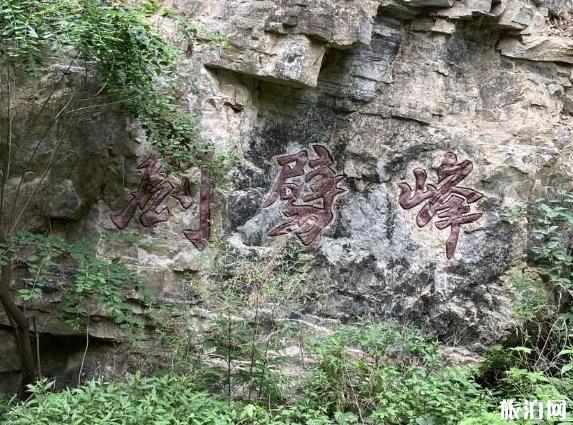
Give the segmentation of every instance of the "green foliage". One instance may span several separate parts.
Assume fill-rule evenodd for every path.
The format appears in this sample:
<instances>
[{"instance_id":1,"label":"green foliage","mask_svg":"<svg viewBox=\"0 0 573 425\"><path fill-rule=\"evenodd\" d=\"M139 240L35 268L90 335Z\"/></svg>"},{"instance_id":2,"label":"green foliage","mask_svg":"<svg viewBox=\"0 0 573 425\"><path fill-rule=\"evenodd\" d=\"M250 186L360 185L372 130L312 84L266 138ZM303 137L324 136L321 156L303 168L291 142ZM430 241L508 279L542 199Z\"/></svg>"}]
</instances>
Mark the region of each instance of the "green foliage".
<instances>
[{"instance_id":1,"label":"green foliage","mask_svg":"<svg viewBox=\"0 0 573 425\"><path fill-rule=\"evenodd\" d=\"M525 322L535 320L540 317L546 317L555 313L555 309L551 304L550 298L546 288L540 276L535 269L529 269L525 266L520 267L514 267L509 273L509 287L515 295L512 307L517 317L521 322Z\"/></svg>"},{"instance_id":2,"label":"green foliage","mask_svg":"<svg viewBox=\"0 0 573 425\"><path fill-rule=\"evenodd\" d=\"M505 348L501 346L495 346L489 349L485 359L478 367L478 373L481 380L488 384L497 405L503 400L511 399L518 400L537 400L541 401L558 400L566 401L570 405L573 401L571 397L573 393L573 376L567 372L563 373L559 371L559 364L563 363L554 356L545 356L540 353L540 349L530 341L529 347L521 346ZM467 423L476 425L487 424L487 416L478 418ZM571 360L569 350L565 350L556 357L564 356ZM545 423L562 423L556 419ZM524 421L528 424L533 423Z\"/></svg>"},{"instance_id":3,"label":"green foliage","mask_svg":"<svg viewBox=\"0 0 573 425\"><path fill-rule=\"evenodd\" d=\"M317 357L317 365L310 375L306 389L307 396L316 403L321 403L332 415L336 412L353 412L364 423L421 424L458 424L461 419L486 411L491 405L491 395L474 381L469 371L458 368L445 367L439 360L437 343L424 338L417 330L402 329L393 323L382 324L365 323L358 326L345 326L328 338L315 345L314 350Z\"/></svg>"},{"instance_id":4,"label":"green foliage","mask_svg":"<svg viewBox=\"0 0 573 425\"><path fill-rule=\"evenodd\" d=\"M77 329L86 326L90 316L95 313L94 309L100 304L105 310L97 313L109 315L113 321L128 333L144 327L144 323L132 312L132 308L127 299L127 291L141 292L146 290L142 279L120 262L108 260L98 257L91 246L85 242L71 243L57 237L40 235L28 232L19 232L0 245L0 258L11 258L26 266L28 276L22 279L25 286L18 291L24 301L32 302L41 301L45 292L50 292L54 286L65 289L61 306L62 316L69 325Z\"/></svg>"},{"instance_id":5,"label":"green foliage","mask_svg":"<svg viewBox=\"0 0 573 425\"><path fill-rule=\"evenodd\" d=\"M573 344L571 329L573 315L571 310L573 289L573 193L558 189L548 193L546 198L537 200L532 210L531 219L532 248L528 265L513 269L510 274L509 283L515 298L513 306L518 321L516 340L513 347L494 347L490 349L486 360L482 365L482 374L493 386L497 393L512 397L523 397L527 395L533 398L551 397L564 399L567 394L573 393L572 381L573 359L570 349Z\"/></svg>"},{"instance_id":6,"label":"green foliage","mask_svg":"<svg viewBox=\"0 0 573 425\"><path fill-rule=\"evenodd\" d=\"M393 423L408 424L458 424L462 419L478 415L489 409L494 409L489 392L478 385L471 376L469 372L456 368L441 368L433 370L428 370L422 367L411 367L403 369L389 367L384 369L377 375L377 380L382 386L379 390L377 398L379 405L372 416L377 419Z\"/></svg>"},{"instance_id":7,"label":"green foliage","mask_svg":"<svg viewBox=\"0 0 573 425\"><path fill-rule=\"evenodd\" d=\"M113 424L154 425L180 424L201 425L211 424L216 425L233 424L238 413L225 402L215 400L204 394L194 391L187 379L180 377L142 378L138 376L131 376L124 382L104 383L100 381L91 381L81 388L70 390L57 394L50 394L35 386L33 390L35 394L34 398L17 406L7 413L4 424L9 425L50 424L69 425L109 425Z\"/></svg>"},{"instance_id":8,"label":"green foliage","mask_svg":"<svg viewBox=\"0 0 573 425\"><path fill-rule=\"evenodd\" d=\"M215 242L220 249L218 257L206 259L204 271L184 274L187 303L170 312L160 311L156 322L163 344L155 354L164 366L158 370L159 378L129 377L127 383L92 382L82 388L58 394L48 394L49 384L41 381L34 390L37 401L10 407L3 421L8 425L30 423L55 423L188 424L310 425L358 424L379 425L502 425L498 410L501 400L564 400L573 404L573 352L566 311L552 305L546 290L552 288L551 278L535 268L536 264L514 270L510 280L516 296L515 307L522 322L514 347L492 347L481 364L472 368L448 365L441 359L439 342L426 338L420 331L390 323L361 322L337 327L330 333L320 326L308 327L292 319L291 311L300 311L308 295L305 291L308 262L302 252L289 246L272 252L241 255L227 245ZM77 282L80 294L102 284L100 267L96 264L81 272L86 278ZM61 264L59 242L49 242L43 248L46 264ZM199 295L210 312L206 321L198 316L192 300ZM300 360L282 355L287 350L300 343Z\"/></svg>"},{"instance_id":9,"label":"green foliage","mask_svg":"<svg viewBox=\"0 0 573 425\"><path fill-rule=\"evenodd\" d=\"M190 374L205 389L225 394L229 397L256 400L260 399L278 401L285 397L281 388L281 377L279 371L284 359L278 354L288 342L289 323L279 318L296 299L306 279L307 267L299 251L291 246L271 252L264 256L239 254L223 243L215 241L219 248L219 256L206 259L208 266L202 275L187 274L186 278L187 290L199 294L208 304L213 313L207 323L199 323L192 308L179 310L177 314L167 318L164 311L157 319L158 331L170 356L166 364L170 365L170 372Z\"/></svg>"},{"instance_id":10,"label":"green foliage","mask_svg":"<svg viewBox=\"0 0 573 425\"><path fill-rule=\"evenodd\" d=\"M0 423L4 423L3 419L6 413L10 410L11 406L11 405L8 401L1 398L0 399Z\"/></svg>"},{"instance_id":11,"label":"green foliage","mask_svg":"<svg viewBox=\"0 0 573 425\"><path fill-rule=\"evenodd\" d=\"M538 242L532 247L536 268L548 284L558 291L563 291L571 297L573 293L573 193L562 190L555 190L548 199L541 199L537 201L534 217L533 230Z\"/></svg>"},{"instance_id":12,"label":"green foliage","mask_svg":"<svg viewBox=\"0 0 573 425\"><path fill-rule=\"evenodd\" d=\"M302 406L283 409L279 412L272 412L258 405L232 403L212 397L205 393L197 391L193 384L187 377L166 375L161 377L145 378L138 375L127 376L123 382L114 382L90 381L80 388L67 390L57 394L49 393L50 383L42 380L31 388L36 397L12 407L5 416L3 421L3 425L114 425L229 425L233 424L252 425L342 425L356 423L348 420L348 415L338 415L337 420L330 420L320 408L312 409Z\"/></svg>"},{"instance_id":13,"label":"green foliage","mask_svg":"<svg viewBox=\"0 0 573 425\"><path fill-rule=\"evenodd\" d=\"M382 326L365 322L360 326L344 326L331 335L312 342L314 359L307 364L308 379L302 381L290 380L289 385L291 395L298 394L288 402L271 403L263 397L257 402L215 396L204 391L203 383L188 374L169 373L155 377L127 376L119 382L90 381L82 387L51 394L51 382L41 380L31 388L35 398L23 403L3 407L5 414L2 423L7 425L42 424L77 425L120 424L217 425L221 424L252 425L348 425L355 424L378 425L495 425L508 424L499 418L499 403L502 399L551 400L570 400L571 386L566 381L558 382L541 373L510 367L495 389L491 391L477 384L471 369L444 365L438 356L436 343L422 337L420 333L390 324ZM503 351L516 362L529 353L525 348Z\"/></svg>"},{"instance_id":14,"label":"green foliage","mask_svg":"<svg viewBox=\"0 0 573 425\"><path fill-rule=\"evenodd\" d=\"M158 10L154 2L137 2L134 6L122 1L93 0L3 0L0 4L0 55L5 65L33 76L43 72L45 67L55 60L66 60L73 64L84 63L89 70L95 71L102 83L102 90L107 96L140 122L153 146L168 165L180 169L197 166L210 171L215 182L222 180L228 158L215 154L212 145L202 139L196 129L195 118L190 114L181 110L175 97L177 63L182 53L166 42L149 23L149 16Z\"/></svg>"},{"instance_id":15,"label":"green foliage","mask_svg":"<svg viewBox=\"0 0 573 425\"><path fill-rule=\"evenodd\" d=\"M509 425L518 423L522 422L510 421L504 420L500 418L500 412L491 413L493 412L484 412L478 416L470 418L465 419L460 422L459 425Z\"/></svg>"},{"instance_id":16,"label":"green foliage","mask_svg":"<svg viewBox=\"0 0 573 425\"><path fill-rule=\"evenodd\" d=\"M566 400L570 405L572 401L569 395L573 393L573 381L570 379L564 379L550 376L542 371L531 370L515 367L513 367L507 370L505 377L501 381L500 386L505 397L520 399L531 399L544 401L551 400Z\"/></svg>"},{"instance_id":17,"label":"green foliage","mask_svg":"<svg viewBox=\"0 0 573 425\"><path fill-rule=\"evenodd\" d=\"M508 398L533 398L541 400L548 400L567 399L568 395L573 393L573 377L568 367L561 367L562 364L566 366L570 364L572 351L568 349L564 349L551 360L540 356L535 347L520 346L507 348L500 346L494 346L489 349L485 359L479 366L479 373L482 377L490 373L489 380L493 382L492 386L498 396Z\"/></svg>"}]
</instances>

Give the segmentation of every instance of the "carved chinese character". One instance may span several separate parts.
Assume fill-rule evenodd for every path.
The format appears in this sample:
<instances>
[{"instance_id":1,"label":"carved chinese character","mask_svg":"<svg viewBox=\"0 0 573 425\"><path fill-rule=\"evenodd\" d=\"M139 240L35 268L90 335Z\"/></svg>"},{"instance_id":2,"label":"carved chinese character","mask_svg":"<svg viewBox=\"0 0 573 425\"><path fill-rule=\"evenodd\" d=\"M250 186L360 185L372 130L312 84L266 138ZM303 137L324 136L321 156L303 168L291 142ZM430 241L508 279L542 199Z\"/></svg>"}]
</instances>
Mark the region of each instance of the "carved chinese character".
<instances>
[{"instance_id":1,"label":"carved chinese character","mask_svg":"<svg viewBox=\"0 0 573 425\"><path fill-rule=\"evenodd\" d=\"M210 177L208 172L202 170L201 177L201 184L199 204L199 225L197 230L189 229L184 229L183 232L187 239L192 242L197 249L201 251L205 249L206 243L210 237L210 208L211 198Z\"/></svg>"},{"instance_id":2,"label":"carved chinese character","mask_svg":"<svg viewBox=\"0 0 573 425\"><path fill-rule=\"evenodd\" d=\"M170 211L168 207L163 205L166 198L170 196L178 201L182 208L186 210L190 208L193 203L189 180L185 178L180 188L176 191L174 186L167 178L161 167L159 159L154 155L149 155L137 168L144 172L137 191L131 192L131 199L123 210L110 216L111 220L117 228L121 230L127 227L135 214L139 210L139 221L145 227L151 227L158 223L168 221ZM203 250L209 237L210 203L210 185L208 173L202 173L200 203L200 219L199 230L195 231L190 229L184 230L184 234L199 250Z\"/></svg>"},{"instance_id":3,"label":"carved chinese character","mask_svg":"<svg viewBox=\"0 0 573 425\"><path fill-rule=\"evenodd\" d=\"M426 202L418 214L416 221L419 227L425 227L436 215L438 219L435 224L440 231L450 226L450 234L446 244L447 259L453 258L457 245L462 225L473 222L482 217L483 213L469 213L471 208L470 204L477 203L484 195L472 189L456 186L462 181L473 171L473 162L466 160L459 164L456 154L447 151L441 164L437 170L437 184L426 184L427 174L425 170L417 167L413 172L415 179L415 187L414 191L407 183L399 183L400 191L399 202L402 208L410 209Z\"/></svg>"},{"instance_id":4,"label":"carved chinese character","mask_svg":"<svg viewBox=\"0 0 573 425\"><path fill-rule=\"evenodd\" d=\"M278 178L269 196L263 204L261 208L267 208L274 204L278 199L286 203L282 211L286 222L273 229L268 235L276 236L294 233L304 245L310 245L332 221L334 217L332 209L338 195L347 191L338 185L347 177L343 174L337 174L333 168L334 162L330 153L323 145L312 145L316 156L310 160L307 150L303 150L295 154L278 157L277 162L282 168Z\"/></svg>"}]
</instances>

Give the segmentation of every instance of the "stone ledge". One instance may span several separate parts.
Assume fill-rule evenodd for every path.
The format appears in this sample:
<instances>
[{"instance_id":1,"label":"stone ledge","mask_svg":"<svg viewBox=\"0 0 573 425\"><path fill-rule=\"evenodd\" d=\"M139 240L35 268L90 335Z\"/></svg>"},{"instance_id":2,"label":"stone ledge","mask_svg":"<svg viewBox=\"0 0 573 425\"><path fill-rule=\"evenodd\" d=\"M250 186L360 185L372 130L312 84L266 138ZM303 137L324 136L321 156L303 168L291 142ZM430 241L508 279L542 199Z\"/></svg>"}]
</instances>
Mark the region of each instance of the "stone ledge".
<instances>
[{"instance_id":1,"label":"stone ledge","mask_svg":"<svg viewBox=\"0 0 573 425\"><path fill-rule=\"evenodd\" d=\"M524 36L520 39L514 38L507 38L500 41L497 48L503 56L534 61L547 62L558 62L562 63L573 64L573 40L554 36Z\"/></svg>"}]
</instances>

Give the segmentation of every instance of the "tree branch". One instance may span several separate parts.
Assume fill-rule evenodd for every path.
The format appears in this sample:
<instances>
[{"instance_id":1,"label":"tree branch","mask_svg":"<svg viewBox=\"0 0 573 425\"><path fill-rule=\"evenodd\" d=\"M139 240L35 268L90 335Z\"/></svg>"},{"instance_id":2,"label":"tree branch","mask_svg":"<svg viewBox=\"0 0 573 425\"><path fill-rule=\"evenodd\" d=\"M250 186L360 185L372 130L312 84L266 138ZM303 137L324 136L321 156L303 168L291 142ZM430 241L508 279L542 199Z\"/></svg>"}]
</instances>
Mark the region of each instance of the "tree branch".
<instances>
[{"instance_id":1,"label":"tree branch","mask_svg":"<svg viewBox=\"0 0 573 425\"><path fill-rule=\"evenodd\" d=\"M27 398L26 386L34 381L36 377L36 369L33 349L30 336L28 319L15 303L10 290L10 286L12 278L12 260L7 260L6 264L2 265L1 269L0 290L0 302L4 308L9 318L14 324L14 330L19 346L19 350L21 358L23 377L20 394L21 398Z\"/></svg>"}]
</instances>

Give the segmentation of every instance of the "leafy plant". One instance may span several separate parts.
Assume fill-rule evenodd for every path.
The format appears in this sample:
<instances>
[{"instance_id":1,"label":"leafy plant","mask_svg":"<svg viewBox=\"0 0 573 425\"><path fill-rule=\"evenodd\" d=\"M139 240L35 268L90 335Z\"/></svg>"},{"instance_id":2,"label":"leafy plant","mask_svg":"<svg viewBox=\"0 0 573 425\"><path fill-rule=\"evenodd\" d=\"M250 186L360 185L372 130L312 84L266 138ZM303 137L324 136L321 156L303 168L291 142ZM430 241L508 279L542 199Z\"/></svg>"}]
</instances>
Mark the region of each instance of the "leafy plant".
<instances>
[{"instance_id":1,"label":"leafy plant","mask_svg":"<svg viewBox=\"0 0 573 425\"><path fill-rule=\"evenodd\" d=\"M201 382L204 388L235 398L251 400L278 400L282 397L280 369L282 359L279 353L286 343L289 329L288 322L281 320L281 315L289 313L289 304L295 304L306 278L307 265L301 260L301 255L294 247L280 248L261 256L240 254L224 243L216 241L212 244L218 246L218 255L215 259L207 258L203 274L186 276L188 290L198 294L213 312L207 320L201 321L196 318L197 310L190 306L169 317L164 310L157 319L159 333L171 356L168 363L172 372L191 374L197 382Z\"/></svg>"},{"instance_id":2,"label":"leafy plant","mask_svg":"<svg viewBox=\"0 0 573 425\"><path fill-rule=\"evenodd\" d=\"M570 371L571 324L573 317L571 310L573 289L573 193L560 189L549 191L546 198L538 199L533 206L530 216L531 230L531 254L527 264L512 269L509 280L510 287L515 296L513 307L518 320L516 336L508 347L494 347L490 349L486 360L481 367L483 379L499 393L511 396L523 396L527 394L540 397L544 394L563 395L568 394L571 386Z\"/></svg>"},{"instance_id":3,"label":"leafy plant","mask_svg":"<svg viewBox=\"0 0 573 425\"><path fill-rule=\"evenodd\" d=\"M332 415L336 412L353 412L364 423L416 424L422 423L457 424L462 418L485 411L490 407L491 398L488 391L478 385L472 377L471 371L447 367L440 362L437 343L423 337L418 330L402 328L393 323L379 324L365 323L357 326L346 325L314 346L314 352L317 357L317 362L308 379L306 394L315 403L321 403Z\"/></svg>"},{"instance_id":4,"label":"leafy plant","mask_svg":"<svg viewBox=\"0 0 573 425\"><path fill-rule=\"evenodd\" d=\"M89 381L82 387L55 394L49 393L50 381L41 381L30 388L35 398L9 408L3 419L4 425L27 425L31 424L46 425L108 425L112 424L135 425L324 425L343 425L355 423L351 415L339 414L336 419L330 419L320 407L314 409L300 405L284 408L277 411L271 411L255 404L230 403L199 391L187 377L170 375L148 378L137 375L129 375L121 382L104 382L100 380Z\"/></svg>"},{"instance_id":5,"label":"leafy plant","mask_svg":"<svg viewBox=\"0 0 573 425\"><path fill-rule=\"evenodd\" d=\"M100 381L91 381L81 388L67 391L57 394L48 394L36 386L32 388L34 399L16 406L7 413L4 423L8 425L43 424L108 425L113 423L134 424L206 424L221 425L234 423L238 411L229 407L226 402L216 400L200 392L195 392L185 377L175 377L143 378L136 375L128 377L125 382L104 383Z\"/></svg>"},{"instance_id":6,"label":"leafy plant","mask_svg":"<svg viewBox=\"0 0 573 425\"><path fill-rule=\"evenodd\" d=\"M139 2L116 0L4 0L0 4L0 73L7 126L1 130L6 136L0 137L0 157L2 161L0 184L0 244L10 245L13 237L20 229L27 228L26 218L36 196L45 187L50 176L56 174L60 150L67 131L82 110L91 107L103 94L108 105L120 108L143 128L151 145L171 170L198 167L209 172L214 184L224 180L227 156L216 152L212 144L200 137L194 116L179 106L177 75L179 62L183 58L182 51L166 41L152 24L152 16L160 11L158 4L151 1ZM75 281L65 303L65 311L84 321L89 313L91 296L95 294L118 324L141 326L116 294L125 281L135 281L119 265L96 259L90 260L92 254L80 253L77 245L66 247L52 240L40 260L26 259L31 280L18 294L27 302L34 302L41 296L45 282L38 278L45 270L56 270L55 259L49 251L76 261ZM37 375L29 330L29 317L16 305L10 286L13 279L13 257L4 255L0 284L0 300L14 329L24 372L23 384L33 382ZM49 81L46 96L39 102L20 96L25 87L37 87L39 81ZM14 114L18 101L30 110L29 121L20 126L15 123ZM83 70L84 78L81 84L68 75L77 75ZM98 92L82 93L97 83ZM16 177L16 186L8 183ZM82 102L89 102L88 106L78 106ZM4 254L13 253L9 248Z\"/></svg>"},{"instance_id":7,"label":"leafy plant","mask_svg":"<svg viewBox=\"0 0 573 425\"><path fill-rule=\"evenodd\" d=\"M518 320L522 323L544 317L550 316L556 314L555 307L551 304L551 299L539 273L533 268L529 268L525 265L513 267L509 272L509 286L515 297L512 306Z\"/></svg>"},{"instance_id":8,"label":"leafy plant","mask_svg":"<svg viewBox=\"0 0 573 425\"><path fill-rule=\"evenodd\" d=\"M46 68L51 62L67 60L71 66L82 63L102 81L102 91L110 100L139 121L146 131L148 138L161 157L172 167L183 169L196 166L210 171L213 179L219 182L223 177L227 156L215 154L211 144L202 139L196 129L196 118L180 108L175 94L177 86L177 63L182 57L182 52L165 41L151 25L148 18L158 11L158 6L150 1L133 5L128 2L100 0L7 0L2 3L0 10L1 41L0 54L4 65L32 76L46 72ZM164 16L176 16L165 11Z\"/></svg>"},{"instance_id":9,"label":"leafy plant","mask_svg":"<svg viewBox=\"0 0 573 425\"><path fill-rule=\"evenodd\" d=\"M4 258L11 258L26 266L28 276L22 279L23 287L17 291L24 302L40 302L45 292L49 292L63 290L63 300L61 306L62 317L68 324L77 329L87 326L87 322L97 306L101 304L105 311L99 311L100 315L109 315L114 322L128 333L144 327L143 321L132 312L132 308L127 298L128 291L143 293L145 302L145 282L123 264L117 261L111 261L98 257L91 246L85 242L70 243L58 237L48 236L22 231L0 244L0 261Z\"/></svg>"},{"instance_id":10,"label":"leafy plant","mask_svg":"<svg viewBox=\"0 0 573 425\"><path fill-rule=\"evenodd\" d=\"M560 189L551 193L547 199L539 199L536 204L534 213L533 232L536 237L536 242L531 249L536 268L546 283L555 291L556 303L560 309L569 307L573 293L573 193Z\"/></svg>"}]
</instances>

